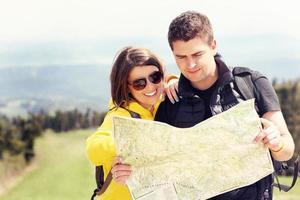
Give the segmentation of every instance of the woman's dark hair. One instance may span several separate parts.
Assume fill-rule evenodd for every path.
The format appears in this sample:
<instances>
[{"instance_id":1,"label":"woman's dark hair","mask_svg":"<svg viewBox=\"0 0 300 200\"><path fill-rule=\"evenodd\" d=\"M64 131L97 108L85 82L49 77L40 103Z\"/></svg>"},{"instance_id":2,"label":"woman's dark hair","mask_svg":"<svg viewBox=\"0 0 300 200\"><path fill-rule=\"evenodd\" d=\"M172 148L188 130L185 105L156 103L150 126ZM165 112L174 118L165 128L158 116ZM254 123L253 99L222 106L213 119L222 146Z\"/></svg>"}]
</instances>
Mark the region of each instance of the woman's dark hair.
<instances>
[{"instance_id":1,"label":"woman's dark hair","mask_svg":"<svg viewBox=\"0 0 300 200\"><path fill-rule=\"evenodd\" d=\"M128 85L128 78L131 71L134 67L139 66L147 66L152 65L157 67L162 74L163 72L163 67L161 62L158 57L153 54L150 50L144 48L126 47L119 51L119 52L116 56L113 63L111 72L110 76L111 88L111 95L113 103L117 107L128 106L129 101L133 99L132 95L130 93Z\"/></svg>"}]
</instances>

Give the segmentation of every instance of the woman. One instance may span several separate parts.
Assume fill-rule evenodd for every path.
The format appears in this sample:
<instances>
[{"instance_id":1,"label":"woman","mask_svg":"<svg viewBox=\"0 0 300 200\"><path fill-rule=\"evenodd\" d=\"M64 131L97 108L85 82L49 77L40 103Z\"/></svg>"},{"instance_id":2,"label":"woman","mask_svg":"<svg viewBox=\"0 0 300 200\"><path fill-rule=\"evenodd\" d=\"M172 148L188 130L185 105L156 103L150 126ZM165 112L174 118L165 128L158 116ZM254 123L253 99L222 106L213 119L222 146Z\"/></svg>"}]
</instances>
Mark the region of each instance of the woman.
<instances>
[{"instance_id":1,"label":"woman","mask_svg":"<svg viewBox=\"0 0 300 200\"><path fill-rule=\"evenodd\" d=\"M98 166L103 165L104 177L107 177L110 170L121 162L119 157L116 157L116 152L114 142L112 135L112 116L118 116L131 117L132 112L137 113L141 119L153 120L157 109L160 102L163 90L163 77L164 79L163 67L160 61L153 53L146 49L141 48L125 47L116 57L112 69L110 77L111 85L111 92L112 100L110 103L110 110L105 117L103 122L96 132L87 139L86 144L88 157L94 165ZM130 166L122 164L123 170L121 167L120 172L126 174L120 174L114 177L105 191L101 196L101 199L120 199L125 200L131 198L128 188L120 183L124 182L121 177L126 177L131 171L125 169L130 169ZM177 84L174 84L169 92L168 90L168 97L173 98L178 101L175 90ZM169 80L173 78L173 76L169 78Z\"/></svg>"}]
</instances>

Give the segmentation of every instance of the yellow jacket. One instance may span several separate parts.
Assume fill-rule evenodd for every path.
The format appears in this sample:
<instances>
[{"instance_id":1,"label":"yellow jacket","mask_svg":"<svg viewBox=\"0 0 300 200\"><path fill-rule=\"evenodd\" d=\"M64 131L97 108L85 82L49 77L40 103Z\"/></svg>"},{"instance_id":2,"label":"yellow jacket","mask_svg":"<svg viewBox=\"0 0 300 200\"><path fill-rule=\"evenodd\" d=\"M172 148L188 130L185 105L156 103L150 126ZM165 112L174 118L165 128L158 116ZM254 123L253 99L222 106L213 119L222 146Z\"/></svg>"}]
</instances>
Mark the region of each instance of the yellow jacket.
<instances>
[{"instance_id":1,"label":"yellow jacket","mask_svg":"<svg viewBox=\"0 0 300 200\"><path fill-rule=\"evenodd\" d=\"M112 167L112 161L116 155L116 151L114 142L114 138L112 136L112 117L115 116L131 117L130 113L126 110L122 108L117 108L119 109L109 111L106 115L103 122L96 132L87 138L86 143L86 147L87 155L90 161L96 166L103 165L104 174L105 178ZM100 196L100 200L127 200L131 199L130 193L127 187L119 184L112 180L112 181L106 190L105 193ZM127 108L128 109L139 114L142 119L153 120L159 104L159 102L155 105L153 113L146 109L136 102L131 102ZM110 102L110 108L112 105Z\"/></svg>"}]
</instances>

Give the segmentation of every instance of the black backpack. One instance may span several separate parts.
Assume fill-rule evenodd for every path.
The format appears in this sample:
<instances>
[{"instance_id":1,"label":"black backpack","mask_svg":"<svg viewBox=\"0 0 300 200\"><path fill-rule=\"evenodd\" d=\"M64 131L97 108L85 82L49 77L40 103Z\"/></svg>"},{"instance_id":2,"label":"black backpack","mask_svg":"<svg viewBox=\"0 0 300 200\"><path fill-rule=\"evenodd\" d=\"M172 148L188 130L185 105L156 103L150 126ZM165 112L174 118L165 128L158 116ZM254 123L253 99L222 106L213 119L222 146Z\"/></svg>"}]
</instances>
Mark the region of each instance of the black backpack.
<instances>
[{"instance_id":1,"label":"black backpack","mask_svg":"<svg viewBox=\"0 0 300 200\"><path fill-rule=\"evenodd\" d=\"M96 166L95 169L95 176L97 187L94 191L91 197L91 200L95 200L93 199L98 195L100 195L104 193L109 185L112 179L112 174L110 170L105 180L104 177L104 175L103 166ZM129 112L132 118L141 118L139 114L128 109L124 108L125 109Z\"/></svg>"},{"instance_id":2,"label":"black backpack","mask_svg":"<svg viewBox=\"0 0 300 200\"><path fill-rule=\"evenodd\" d=\"M280 184L278 178L278 174L279 174L283 171L288 170L288 165L284 162L280 162L273 159L272 158L275 171L272 175L263 179L259 182L261 188L258 196L263 197L260 199L271 199L272 195L272 191L273 187L278 187L280 192L281 191L288 192L296 183L298 175L298 169L299 157L298 155L294 163L293 180L291 186L288 186ZM257 95L257 91L254 85L253 84L253 74L256 73L256 72L247 68L241 67L235 67L232 72L233 72L234 79L237 87L240 93L246 100L249 99L255 98L256 100ZM270 191L264 189L271 186ZM276 179L276 183L274 183L274 176ZM256 105L255 104L256 110L258 110Z\"/></svg>"}]
</instances>

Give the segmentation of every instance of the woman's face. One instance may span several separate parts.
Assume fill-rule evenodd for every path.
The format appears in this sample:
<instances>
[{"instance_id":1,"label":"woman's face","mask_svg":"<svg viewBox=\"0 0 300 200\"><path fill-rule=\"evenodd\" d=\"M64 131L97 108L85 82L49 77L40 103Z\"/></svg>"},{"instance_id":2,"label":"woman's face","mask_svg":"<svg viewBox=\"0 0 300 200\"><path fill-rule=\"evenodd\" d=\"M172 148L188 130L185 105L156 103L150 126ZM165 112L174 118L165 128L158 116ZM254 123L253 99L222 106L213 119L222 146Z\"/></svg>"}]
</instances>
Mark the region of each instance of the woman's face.
<instances>
[{"instance_id":1,"label":"woman's face","mask_svg":"<svg viewBox=\"0 0 300 200\"><path fill-rule=\"evenodd\" d=\"M147 109L152 109L153 105L157 103L163 90L163 79L162 75L159 71L158 67L152 65L149 65L145 66L137 66L133 68L129 74L128 80L128 84L130 92L136 101L141 104L141 105Z\"/></svg>"}]
</instances>

